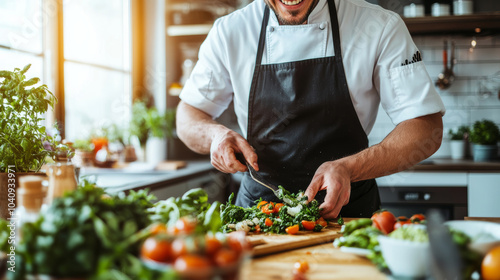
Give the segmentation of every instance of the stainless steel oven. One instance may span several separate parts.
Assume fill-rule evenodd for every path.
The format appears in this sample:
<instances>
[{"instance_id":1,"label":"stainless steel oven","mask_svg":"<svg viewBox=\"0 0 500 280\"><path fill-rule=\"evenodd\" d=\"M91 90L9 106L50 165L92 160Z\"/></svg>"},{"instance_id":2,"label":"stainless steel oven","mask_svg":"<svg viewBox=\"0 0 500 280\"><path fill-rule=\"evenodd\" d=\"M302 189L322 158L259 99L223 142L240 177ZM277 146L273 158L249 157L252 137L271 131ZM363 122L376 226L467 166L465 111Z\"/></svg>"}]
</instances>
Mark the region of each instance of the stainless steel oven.
<instances>
[{"instance_id":1,"label":"stainless steel oven","mask_svg":"<svg viewBox=\"0 0 500 280\"><path fill-rule=\"evenodd\" d=\"M382 208L390 211L397 216L405 216L409 217L414 214L419 213L425 214L429 209L437 209L442 213L446 220L463 220L467 213L467 186L459 186L455 187L451 186L442 187L424 186L380 186L379 188L382 206Z\"/></svg>"}]
</instances>

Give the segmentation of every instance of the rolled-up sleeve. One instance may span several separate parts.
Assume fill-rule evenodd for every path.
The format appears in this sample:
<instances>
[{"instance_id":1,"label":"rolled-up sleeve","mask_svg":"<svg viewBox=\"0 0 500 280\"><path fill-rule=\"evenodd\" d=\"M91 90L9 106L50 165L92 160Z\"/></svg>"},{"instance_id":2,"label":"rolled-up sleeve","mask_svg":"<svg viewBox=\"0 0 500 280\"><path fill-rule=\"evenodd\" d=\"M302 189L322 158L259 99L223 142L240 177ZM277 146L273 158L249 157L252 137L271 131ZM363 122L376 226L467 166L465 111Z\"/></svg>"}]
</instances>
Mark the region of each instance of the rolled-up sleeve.
<instances>
[{"instance_id":1,"label":"rolled-up sleeve","mask_svg":"<svg viewBox=\"0 0 500 280\"><path fill-rule=\"evenodd\" d=\"M380 94L381 105L391 119L394 124L398 124L406 120L439 112L444 115L445 111L444 105L434 86L434 84L427 71L423 62L418 59L418 50L413 41L404 23L399 16L394 15L385 28L379 43L378 50L378 56L373 77L375 86Z\"/></svg>"},{"instance_id":2,"label":"rolled-up sleeve","mask_svg":"<svg viewBox=\"0 0 500 280\"><path fill-rule=\"evenodd\" d=\"M223 43L221 39L218 27L219 21L216 21L207 38L202 44L200 48L198 60L189 78L186 82L180 95L181 99L188 104L205 112L215 118L221 115L226 109L230 103L233 97L233 90L227 68L227 55L225 51L228 48Z\"/></svg>"}]
</instances>

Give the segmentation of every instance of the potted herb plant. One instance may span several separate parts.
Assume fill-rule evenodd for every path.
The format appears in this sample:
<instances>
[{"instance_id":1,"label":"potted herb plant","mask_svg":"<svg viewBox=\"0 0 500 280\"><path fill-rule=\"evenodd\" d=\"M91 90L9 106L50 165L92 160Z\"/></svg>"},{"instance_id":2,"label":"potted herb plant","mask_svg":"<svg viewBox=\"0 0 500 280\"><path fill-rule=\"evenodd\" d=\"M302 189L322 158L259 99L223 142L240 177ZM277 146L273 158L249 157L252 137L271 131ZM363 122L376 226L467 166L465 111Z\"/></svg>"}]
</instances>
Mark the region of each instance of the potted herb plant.
<instances>
[{"instance_id":1,"label":"potted herb plant","mask_svg":"<svg viewBox=\"0 0 500 280\"><path fill-rule=\"evenodd\" d=\"M175 111L171 110L167 110L164 114L160 113L155 107L148 108L145 102L139 101L132 106L132 118L129 129L131 136L135 136L139 141L142 152L142 161L157 163L165 159L166 153L166 147L165 138L172 138L175 121Z\"/></svg>"},{"instance_id":2,"label":"potted herb plant","mask_svg":"<svg viewBox=\"0 0 500 280\"><path fill-rule=\"evenodd\" d=\"M466 155L466 149L468 140L468 136L470 132L470 130L468 126L462 125L464 126L457 127L459 128L455 131L451 129L449 130L449 134L451 138L450 144L451 152L451 158L454 159L464 159Z\"/></svg>"},{"instance_id":3,"label":"potted herb plant","mask_svg":"<svg viewBox=\"0 0 500 280\"><path fill-rule=\"evenodd\" d=\"M494 122L490 120L483 120L481 121L476 121L473 126L471 130L470 137L471 142L475 145L473 146L474 152L474 161L489 161L493 160L497 158L498 148L497 144L500 139L500 130Z\"/></svg>"},{"instance_id":4,"label":"potted herb plant","mask_svg":"<svg viewBox=\"0 0 500 280\"><path fill-rule=\"evenodd\" d=\"M46 85L35 86L41 81L38 77L27 79L26 74L31 65L27 65L22 69L16 68L12 71L0 71L0 194L0 218L10 216L9 210L15 203L15 199L9 200L9 187L18 182L19 176L38 172L45 161L46 156L50 156L50 151L44 148L44 141L48 136L42 123L44 113L56 103L56 97L51 93Z\"/></svg>"}]
</instances>

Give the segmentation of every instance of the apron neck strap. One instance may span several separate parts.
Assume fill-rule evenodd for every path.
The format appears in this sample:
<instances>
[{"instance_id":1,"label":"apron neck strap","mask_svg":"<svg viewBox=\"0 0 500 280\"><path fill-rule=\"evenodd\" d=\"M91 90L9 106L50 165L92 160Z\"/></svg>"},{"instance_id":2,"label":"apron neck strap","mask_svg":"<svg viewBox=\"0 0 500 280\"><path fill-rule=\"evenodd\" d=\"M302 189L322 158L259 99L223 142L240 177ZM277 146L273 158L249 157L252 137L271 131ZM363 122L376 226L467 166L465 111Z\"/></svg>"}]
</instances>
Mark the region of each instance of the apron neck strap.
<instances>
[{"instance_id":1,"label":"apron neck strap","mask_svg":"<svg viewBox=\"0 0 500 280\"><path fill-rule=\"evenodd\" d=\"M262 61L263 51L265 43L266 31L267 26L269 18L269 14L270 14L269 8L266 3L265 7L264 16L262 22L260 35L256 60L256 66L260 66Z\"/></svg>"},{"instance_id":2,"label":"apron neck strap","mask_svg":"<svg viewBox=\"0 0 500 280\"><path fill-rule=\"evenodd\" d=\"M336 59L340 61L342 61L342 56L340 40L340 32L337 13L336 8L335 1L333 0L328 0L328 4L330 16L331 25L332 29L334 50Z\"/></svg>"}]
</instances>

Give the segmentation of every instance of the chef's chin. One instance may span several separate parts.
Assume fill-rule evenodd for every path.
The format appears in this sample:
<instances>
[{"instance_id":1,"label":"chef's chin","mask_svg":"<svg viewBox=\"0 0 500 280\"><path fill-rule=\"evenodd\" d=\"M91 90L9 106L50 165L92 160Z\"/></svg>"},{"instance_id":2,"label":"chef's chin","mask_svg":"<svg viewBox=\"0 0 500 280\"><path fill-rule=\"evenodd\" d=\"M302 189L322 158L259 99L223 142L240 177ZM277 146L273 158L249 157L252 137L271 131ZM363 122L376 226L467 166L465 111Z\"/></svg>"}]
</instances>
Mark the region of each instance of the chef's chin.
<instances>
[{"instance_id":1,"label":"chef's chin","mask_svg":"<svg viewBox=\"0 0 500 280\"><path fill-rule=\"evenodd\" d=\"M292 6L287 7L281 0L264 0L265 3L273 10L277 17L280 24L283 25L295 25L306 24L308 17L315 7L320 0L303 0L298 4L296 8ZM283 0L286 1L291 1L289 0Z\"/></svg>"}]
</instances>

